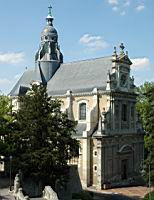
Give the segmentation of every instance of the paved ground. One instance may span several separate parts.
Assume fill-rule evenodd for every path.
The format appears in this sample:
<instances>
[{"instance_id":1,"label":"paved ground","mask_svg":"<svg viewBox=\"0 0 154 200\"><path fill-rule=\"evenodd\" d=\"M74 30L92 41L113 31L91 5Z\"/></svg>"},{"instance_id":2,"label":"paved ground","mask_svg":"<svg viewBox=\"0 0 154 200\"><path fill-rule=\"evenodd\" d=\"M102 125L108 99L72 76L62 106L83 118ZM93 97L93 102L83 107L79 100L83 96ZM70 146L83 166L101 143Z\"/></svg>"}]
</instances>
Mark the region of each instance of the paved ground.
<instances>
[{"instance_id":1,"label":"paved ground","mask_svg":"<svg viewBox=\"0 0 154 200\"><path fill-rule=\"evenodd\" d=\"M94 200L132 200L141 199L148 193L153 190L154 190L154 188L149 188L141 186L138 186L134 187L128 187L109 189L105 190L101 190L99 191L92 188L87 189L93 193ZM0 176L0 200L14 200L14 199L9 193L9 179ZM34 200L41 200L41 198L37 198L39 199L31 199Z\"/></svg>"},{"instance_id":2,"label":"paved ground","mask_svg":"<svg viewBox=\"0 0 154 200\"><path fill-rule=\"evenodd\" d=\"M96 200L97 199L101 199L103 200L103 196L105 200L113 199L114 200L128 200L135 199L133 200L139 199L143 199L144 196L151 191L154 190L154 188L150 188L152 189L145 187L141 186L138 186L134 187L130 187L116 188L112 189L104 190L97 191L91 188L87 190L94 192Z\"/></svg>"},{"instance_id":3,"label":"paved ground","mask_svg":"<svg viewBox=\"0 0 154 200\"><path fill-rule=\"evenodd\" d=\"M0 200L14 200L14 197L10 194L9 190L10 182L9 178L4 176L0 174ZM13 185L13 179L11 184Z\"/></svg>"},{"instance_id":4,"label":"paved ground","mask_svg":"<svg viewBox=\"0 0 154 200\"><path fill-rule=\"evenodd\" d=\"M14 200L14 197L10 194L9 189L10 188L2 188L4 189L0 189L0 200Z\"/></svg>"},{"instance_id":5,"label":"paved ground","mask_svg":"<svg viewBox=\"0 0 154 200\"><path fill-rule=\"evenodd\" d=\"M93 193L93 196L94 200L137 200L142 199L145 195L146 194L150 191L150 189L146 187L139 186L137 187L132 187L118 188L105 190L97 191L93 189L87 189ZM9 192L9 188L1 188L0 191L0 200L14 200L14 198ZM32 198L32 200L42 200L42 198Z\"/></svg>"}]
</instances>

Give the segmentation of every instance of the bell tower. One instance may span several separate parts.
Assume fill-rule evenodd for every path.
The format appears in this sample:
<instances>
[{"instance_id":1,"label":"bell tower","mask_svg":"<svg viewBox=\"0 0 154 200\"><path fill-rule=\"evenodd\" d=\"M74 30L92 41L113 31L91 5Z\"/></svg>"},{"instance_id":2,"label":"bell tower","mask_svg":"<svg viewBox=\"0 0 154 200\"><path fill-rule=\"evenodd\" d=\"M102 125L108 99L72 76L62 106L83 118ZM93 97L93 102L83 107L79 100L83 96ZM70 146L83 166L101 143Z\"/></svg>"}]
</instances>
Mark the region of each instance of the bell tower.
<instances>
[{"instance_id":1,"label":"bell tower","mask_svg":"<svg viewBox=\"0 0 154 200\"><path fill-rule=\"evenodd\" d=\"M56 71L60 66L61 63L63 63L63 56L60 50L60 48L58 44L58 34L56 29L54 28L53 23L53 19L51 12L52 7L50 5L48 8L48 14L46 18L46 21L47 23L41 34L41 41L39 49L36 54L35 57L35 68L37 76L36 78L39 82L41 78L41 82L44 84L45 84L50 80Z\"/></svg>"}]
</instances>

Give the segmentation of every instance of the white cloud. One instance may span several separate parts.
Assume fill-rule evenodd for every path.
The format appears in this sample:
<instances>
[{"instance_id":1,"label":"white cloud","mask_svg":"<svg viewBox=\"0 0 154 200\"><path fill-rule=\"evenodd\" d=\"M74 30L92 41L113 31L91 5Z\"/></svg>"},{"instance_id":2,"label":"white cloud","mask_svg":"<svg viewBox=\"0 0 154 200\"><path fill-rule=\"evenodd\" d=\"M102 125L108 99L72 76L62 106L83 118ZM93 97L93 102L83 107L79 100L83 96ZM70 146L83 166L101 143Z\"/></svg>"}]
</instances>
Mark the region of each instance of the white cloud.
<instances>
[{"instance_id":1,"label":"white cloud","mask_svg":"<svg viewBox=\"0 0 154 200\"><path fill-rule=\"evenodd\" d=\"M136 8L137 11L139 12L144 10L145 9L145 5L143 4L139 4Z\"/></svg>"},{"instance_id":2,"label":"white cloud","mask_svg":"<svg viewBox=\"0 0 154 200\"><path fill-rule=\"evenodd\" d=\"M132 69L135 70L146 69L150 67L150 62L149 58L145 57L141 58L139 58L131 59L131 60L133 64L132 65Z\"/></svg>"},{"instance_id":3,"label":"white cloud","mask_svg":"<svg viewBox=\"0 0 154 200\"><path fill-rule=\"evenodd\" d=\"M129 0L107 0L107 3L111 6L112 10L117 12L119 15L124 16L126 14L127 10L133 8L133 6L136 10L136 11L140 12L144 10L145 8L145 4L143 3L138 3L137 7L135 1Z\"/></svg>"},{"instance_id":4,"label":"white cloud","mask_svg":"<svg viewBox=\"0 0 154 200\"><path fill-rule=\"evenodd\" d=\"M112 8L113 11L118 11L120 9L116 6L115 6L113 7Z\"/></svg>"},{"instance_id":5,"label":"white cloud","mask_svg":"<svg viewBox=\"0 0 154 200\"><path fill-rule=\"evenodd\" d=\"M123 16L127 13L124 11L123 11L119 14L122 16Z\"/></svg>"},{"instance_id":6,"label":"white cloud","mask_svg":"<svg viewBox=\"0 0 154 200\"><path fill-rule=\"evenodd\" d=\"M123 7L128 7L130 4L130 0L108 0L108 4L111 6L112 10L118 13L122 16L123 16L127 13L124 11L123 12Z\"/></svg>"},{"instance_id":7,"label":"white cloud","mask_svg":"<svg viewBox=\"0 0 154 200\"><path fill-rule=\"evenodd\" d=\"M129 0L125 1L125 2L123 6L125 7L129 7L130 5L130 0Z\"/></svg>"},{"instance_id":8,"label":"white cloud","mask_svg":"<svg viewBox=\"0 0 154 200\"><path fill-rule=\"evenodd\" d=\"M2 78L1 80L0 78L0 86L4 85L9 84L12 82L6 78Z\"/></svg>"},{"instance_id":9,"label":"white cloud","mask_svg":"<svg viewBox=\"0 0 154 200\"><path fill-rule=\"evenodd\" d=\"M108 3L113 6L118 5L119 4L118 0L108 0Z\"/></svg>"},{"instance_id":10,"label":"white cloud","mask_svg":"<svg viewBox=\"0 0 154 200\"><path fill-rule=\"evenodd\" d=\"M23 52L17 53L13 52L3 53L0 52L0 63L7 63L16 64L21 62L24 61L24 56L25 56Z\"/></svg>"},{"instance_id":11,"label":"white cloud","mask_svg":"<svg viewBox=\"0 0 154 200\"><path fill-rule=\"evenodd\" d=\"M91 51L97 51L101 49L104 49L108 47L108 43L106 41L105 42L101 36L93 36L89 34L85 34L80 38L79 42L84 45L85 45L86 48Z\"/></svg>"}]
</instances>

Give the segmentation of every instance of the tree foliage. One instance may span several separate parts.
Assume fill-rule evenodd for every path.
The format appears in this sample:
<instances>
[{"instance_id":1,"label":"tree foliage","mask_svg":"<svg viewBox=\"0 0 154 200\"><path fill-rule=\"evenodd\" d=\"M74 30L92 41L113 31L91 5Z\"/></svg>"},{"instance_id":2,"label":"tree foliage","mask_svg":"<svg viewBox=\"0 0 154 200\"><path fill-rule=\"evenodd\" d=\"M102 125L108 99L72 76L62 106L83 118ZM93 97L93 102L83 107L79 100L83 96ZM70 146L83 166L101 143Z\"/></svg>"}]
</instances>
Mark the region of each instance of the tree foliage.
<instances>
[{"instance_id":1,"label":"tree foliage","mask_svg":"<svg viewBox=\"0 0 154 200\"><path fill-rule=\"evenodd\" d=\"M149 166L150 164L151 181L154 185L154 84L153 82L151 83L146 82L144 85L139 87L138 90L139 96L138 98L137 109L141 116L143 127L145 131L145 135L144 139L145 145L145 153L146 173L147 177L146 175L147 179L149 175Z\"/></svg>"},{"instance_id":2,"label":"tree foliage","mask_svg":"<svg viewBox=\"0 0 154 200\"><path fill-rule=\"evenodd\" d=\"M72 138L72 134L75 133L76 122L69 120L66 113L63 113L60 108L61 108L61 102L58 100L53 100L48 96L45 85L32 85L32 89L28 91L27 95L23 96L19 98L20 108L16 114L14 122L11 127L11 131L8 138L7 137L6 144L9 140L9 143L12 149L11 155L13 156L13 165L15 170L20 169L25 176L30 176L37 180L40 180L47 184L52 180L53 186L58 179L64 180L67 176L67 170L68 168L67 161L73 157L78 155L78 151L79 145L76 139Z\"/></svg>"},{"instance_id":3,"label":"tree foliage","mask_svg":"<svg viewBox=\"0 0 154 200\"><path fill-rule=\"evenodd\" d=\"M0 95L0 148L1 152L0 150L0 155L6 156L11 155L11 149L10 151L11 145L7 145L9 144L4 141L8 139L8 143L9 141L9 135L11 132L11 125L13 124L14 118L11 114L12 107L11 104L10 100L7 96L3 95Z\"/></svg>"}]
</instances>

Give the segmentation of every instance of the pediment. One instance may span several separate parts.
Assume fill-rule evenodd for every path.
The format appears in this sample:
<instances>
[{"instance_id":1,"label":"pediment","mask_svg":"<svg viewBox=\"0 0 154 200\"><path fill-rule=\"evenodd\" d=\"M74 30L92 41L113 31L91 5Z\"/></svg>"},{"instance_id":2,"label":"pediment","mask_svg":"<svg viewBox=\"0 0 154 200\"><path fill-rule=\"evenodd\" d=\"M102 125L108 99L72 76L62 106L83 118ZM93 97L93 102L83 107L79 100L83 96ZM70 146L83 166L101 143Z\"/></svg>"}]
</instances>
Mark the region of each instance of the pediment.
<instances>
[{"instance_id":1,"label":"pediment","mask_svg":"<svg viewBox=\"0 0 154 200\"><path fill-rule=\"evenodd\" d=\"M133 150L132 146L128 145L124 145L119 149L118 153L128 153L133 151Z\"/></svg>"}]
</instances>

